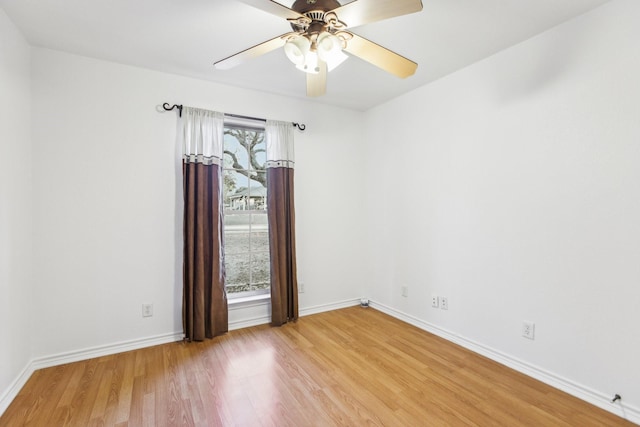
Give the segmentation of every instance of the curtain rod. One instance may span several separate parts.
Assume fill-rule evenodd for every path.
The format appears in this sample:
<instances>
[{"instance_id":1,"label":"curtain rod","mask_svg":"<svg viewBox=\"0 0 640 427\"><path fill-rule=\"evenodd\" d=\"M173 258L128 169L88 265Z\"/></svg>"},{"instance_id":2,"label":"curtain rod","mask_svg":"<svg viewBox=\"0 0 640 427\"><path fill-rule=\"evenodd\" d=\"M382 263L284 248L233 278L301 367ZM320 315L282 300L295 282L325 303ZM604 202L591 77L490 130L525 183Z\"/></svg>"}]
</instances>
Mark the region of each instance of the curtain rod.
<instances>
[{"instance_id":1,"label":"curtain rod","mask_svg":"<svg viewBox=\"0 0 640 427\"><path fill-rule=\"evenodd\" d=\"M171 111L177 108L181 118L182 113L183 105L179 104L170 105L169 103L163 103L162 108L167 111ZM231 114L226 114L225 112L225 116L243 119L247 119L261 121L266 122L266 119L262 118L258 118L247 116ZM292 125L301 131L305 131L307 125L297 123L292 121Z\"/></svg>"}]
</instances>

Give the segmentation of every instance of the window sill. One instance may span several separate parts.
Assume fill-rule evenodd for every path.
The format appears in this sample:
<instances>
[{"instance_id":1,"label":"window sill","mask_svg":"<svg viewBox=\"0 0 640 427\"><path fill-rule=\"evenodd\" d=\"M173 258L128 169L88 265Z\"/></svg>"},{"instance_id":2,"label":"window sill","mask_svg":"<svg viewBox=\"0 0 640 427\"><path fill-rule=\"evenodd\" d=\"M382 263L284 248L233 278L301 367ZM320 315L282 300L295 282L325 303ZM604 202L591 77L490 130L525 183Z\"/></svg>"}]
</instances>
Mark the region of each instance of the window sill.
<instances>
[{"instance_id":1,"label":"window sill","mask_svg":"<svg viewBox=\"0 0 640 427\"><path fill-rule=\"evenodd\" d=\"M256 295L229 299L228 298L227 303L229 307L243 305L247 305L251 303L256 303L265 302L270 300L270 294L264 294L260 295Z\"/></svg>"}]
</instances>

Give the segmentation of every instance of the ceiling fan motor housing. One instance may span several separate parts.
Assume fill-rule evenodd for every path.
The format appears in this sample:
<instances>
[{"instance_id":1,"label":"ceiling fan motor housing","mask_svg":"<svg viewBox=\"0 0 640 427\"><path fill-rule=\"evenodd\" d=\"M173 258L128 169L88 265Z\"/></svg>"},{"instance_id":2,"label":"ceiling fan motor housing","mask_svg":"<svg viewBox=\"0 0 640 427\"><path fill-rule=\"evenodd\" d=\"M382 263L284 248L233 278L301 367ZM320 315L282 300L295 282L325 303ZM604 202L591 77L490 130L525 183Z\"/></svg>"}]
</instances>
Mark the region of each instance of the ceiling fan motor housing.
<instances>
[{"instance_id":1,"label":"ceiling fan motor housing","mask_svg":"<svg viewBox=\"0 0 640 427\"><path fill-rule=\"evenodd\" d=\"M296 0L292 6L291 9L301 14L304 18L289 20L293 30L296 32L305 34L308 37L315 39L318 35L324 31L334 33L339 29L347 28L345 24L339 20L333 10L342 6L336 0Z\"/></svg>"}]
</instances>

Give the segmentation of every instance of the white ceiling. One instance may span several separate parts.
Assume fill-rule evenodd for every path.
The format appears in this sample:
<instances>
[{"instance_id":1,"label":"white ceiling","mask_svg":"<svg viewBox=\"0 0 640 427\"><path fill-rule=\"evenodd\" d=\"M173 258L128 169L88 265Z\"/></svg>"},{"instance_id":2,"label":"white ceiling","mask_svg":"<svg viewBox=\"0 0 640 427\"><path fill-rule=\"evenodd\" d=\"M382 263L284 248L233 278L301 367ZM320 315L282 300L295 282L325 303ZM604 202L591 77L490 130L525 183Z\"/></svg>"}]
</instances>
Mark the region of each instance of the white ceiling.
<instances>
[{"instance_id":1,"label":"white ceiling","mask_svg":"<svg viewBox=\"0 0 640 427\"><path fill-rule=\"evenodd\" d=\"M279 49L230 70L218 70L213 67L213 62L289 31L290 27L286 21L236 0L0 0L0 5L33 46L38 46L121 63L304 99L306 89L304 73L296 69ZM314 99L318 102L360 110L366 110L516 44L610 0L423 0L424 11L354 28L354 32L417 62L419 66L415 75L403 80L386 73L354 56L328 75L327 95ZM280 1L289 6L292 2Z\"/></svg>"}]
</instances>

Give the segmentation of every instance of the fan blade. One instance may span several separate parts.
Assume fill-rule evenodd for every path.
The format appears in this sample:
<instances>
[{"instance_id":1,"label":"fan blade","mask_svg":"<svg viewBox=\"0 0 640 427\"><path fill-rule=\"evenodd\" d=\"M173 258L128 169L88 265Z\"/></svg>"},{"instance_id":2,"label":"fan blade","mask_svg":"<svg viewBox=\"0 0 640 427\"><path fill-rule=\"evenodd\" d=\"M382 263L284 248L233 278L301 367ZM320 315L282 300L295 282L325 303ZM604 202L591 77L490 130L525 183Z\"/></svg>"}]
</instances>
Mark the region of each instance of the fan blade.
<instances>
[{"instance_id":1,"label":"fan blade","mask_svg":"<svg viewBox=\"0 0 640 427\"><path fill-rule=\"evenodd\" d=\"M319 71L317 74L307 73L307 96L312 97L318 97L324 95L326 92L327 68L326 63L322 61L318 61Z\"/></svg>"},{"instance_id":2,"label":"fan blade","mask_svg":"<svg viewBox=\"0 0 640 427\"><path fill-rule=\"evenodd\" d=\"M355 34L353 34L353 38L347 41L347 45L344 50L384 70L401 78L405 78L414 74L418 64L400 55L377 44Z\"/></svg>"},{"instance_id":3,"label":"fan blade","mask_svg":"<svg viewBox=\"0 0 640 427\"><path fill-rule=\"evenodd\" d=\"M343 22L350 28L390 18L418 12L423 9L422 0L356 0L333 10L341 21Z\"/></svg>"},{"instance_id":4,"label":"fan blade","mask_svg":"<svg viewBox=\"0 0 640 427\"><path fill-rule=\"evenodd\" d=\"M297 19L304 16L293 10L281 4L274 1L268 0L240 0L241 2L262 10L284 19Z\"/></svg>"},{"instance_id":5,"label":"fan blade","mask_svg":"<svg viewBox=\"0 0 640 427\"><path fill-rule=\"evenodd\" d=\"M222 69L224 70L232 68L242 63L259 56L268 53L285 45L287 33L280 36L252 47L247 49L221 60L214 63L214 66L218 69Z\"/></svg>"}]
</instances>

